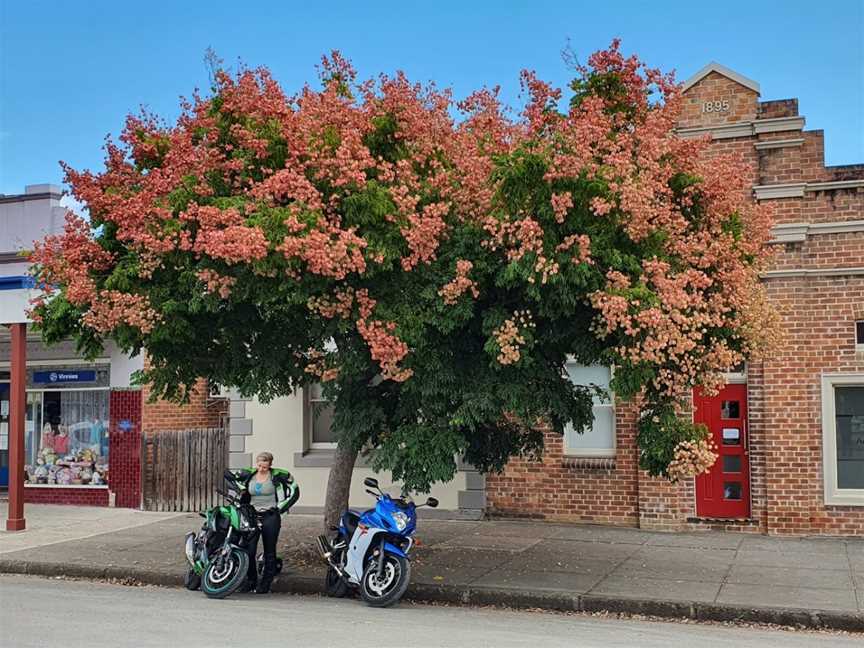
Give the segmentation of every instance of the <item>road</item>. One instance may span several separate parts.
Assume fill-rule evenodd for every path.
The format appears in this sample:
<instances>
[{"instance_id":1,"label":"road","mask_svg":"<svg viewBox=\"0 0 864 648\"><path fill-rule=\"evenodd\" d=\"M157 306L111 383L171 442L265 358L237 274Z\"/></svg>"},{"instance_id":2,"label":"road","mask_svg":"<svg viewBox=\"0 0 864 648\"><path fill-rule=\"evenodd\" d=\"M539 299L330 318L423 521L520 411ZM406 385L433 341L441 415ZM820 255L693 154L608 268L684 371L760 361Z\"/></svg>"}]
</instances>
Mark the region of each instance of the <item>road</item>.
<instances>
[{"instance_id":1,"label":"road","mask_svg":"<svg viewBox=\"0 0 864 648\"><path fill-rule=\"evenodd\" d=\"M324 648L332 646L356 648L398 646L402 648L485 647L503 648L529 646L580 648L623 648L726 647L731 648L861 646L861 637L711 625L642 621L550 613L403 604L393 609L371 609L356 600L337 600L285 595L239 595L223 601L208 600L201 594L180 590L0 575L0 645L4 648L41 648L49 644L69 648L102 646L143 648L169 646L186 648L232 646Z\"/></svg>"}]
</instances>

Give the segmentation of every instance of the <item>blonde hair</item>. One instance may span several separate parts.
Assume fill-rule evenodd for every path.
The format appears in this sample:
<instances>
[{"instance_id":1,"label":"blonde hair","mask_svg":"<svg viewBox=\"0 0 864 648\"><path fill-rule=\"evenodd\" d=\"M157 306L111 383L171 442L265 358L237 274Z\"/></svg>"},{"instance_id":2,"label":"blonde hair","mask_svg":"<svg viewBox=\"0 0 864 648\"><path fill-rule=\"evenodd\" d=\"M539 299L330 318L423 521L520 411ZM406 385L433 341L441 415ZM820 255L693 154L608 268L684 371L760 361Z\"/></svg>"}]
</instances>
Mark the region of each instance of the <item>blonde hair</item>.
<instances>
[{"instance_id":1,"label":"blonde hair","mask_svg":"<svg viewBox=\"0 0 864 648\"><path fill-rule=\"evenodd\" d=\"M268 462L268 464L272 466L273 460L274 458L272 453L268 452L260 452L256 457L256 463L261 460Z\"/></svg>"}]
</instances>

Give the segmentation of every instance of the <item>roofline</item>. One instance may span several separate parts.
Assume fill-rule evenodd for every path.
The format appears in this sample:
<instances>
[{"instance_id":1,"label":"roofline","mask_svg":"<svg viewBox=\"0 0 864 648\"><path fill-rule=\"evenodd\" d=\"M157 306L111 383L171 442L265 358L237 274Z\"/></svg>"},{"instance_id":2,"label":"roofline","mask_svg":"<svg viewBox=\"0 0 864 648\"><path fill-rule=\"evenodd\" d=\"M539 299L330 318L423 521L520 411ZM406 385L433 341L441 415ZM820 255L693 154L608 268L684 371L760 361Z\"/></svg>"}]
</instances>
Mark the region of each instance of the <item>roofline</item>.
<instances>
[{"instance_id":1,"label":"roofline","mask_svg":"<svg viewBox=\"0 0 864 648\"><path fill-rule=\"evenodd\" d=\"M760 87L759 83L740 74L714 61L712 61L705 66L684 82L682 86L682 92L686 91L702 79L712 72L716 72L760 94Z\"/></svg>"},{"instance_id":2,"label":"roofline","mask_svg":"<svg viewBox=\"0 0 864 648\"><path fill-rule=\"evenodd\" d=\"M38 200L53 199L61 199L63 195L62 193L48 192L41 192L43 193L29 194L7 195L0 194L0 204Z\"/></svg>"}]
</instances>

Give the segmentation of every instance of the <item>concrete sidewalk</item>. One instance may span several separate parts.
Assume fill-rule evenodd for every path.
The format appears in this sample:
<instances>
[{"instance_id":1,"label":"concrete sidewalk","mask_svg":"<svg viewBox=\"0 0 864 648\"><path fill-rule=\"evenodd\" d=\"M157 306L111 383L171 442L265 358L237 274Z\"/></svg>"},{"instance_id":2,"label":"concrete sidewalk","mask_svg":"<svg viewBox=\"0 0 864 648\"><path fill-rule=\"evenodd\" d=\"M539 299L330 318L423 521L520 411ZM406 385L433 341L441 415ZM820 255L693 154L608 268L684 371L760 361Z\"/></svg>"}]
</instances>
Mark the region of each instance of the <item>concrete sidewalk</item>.
<instances>
[{"instance_id":1,"label":"concrete sidewalk","mask_svg":"<svg viewBox=\"0 0 864 648\"><path fill-rule=\"evenodd\" d=\"M739 620L864 631L864 539L792 539L709 532L694 534L653 533L634 529L512 521L420 521L418 535L423 543L415 550L412 586L407 595L414 600L582 611L603 611L710 620ZM91 578L109 578L172 586L180 586L185 567L181 543L186 532L200 527L201 518L193 514L170 514L164 519L146 519L147 513L80 507L53 507L29 505L27 514L35 530L23 533L38 537L25 549L13 545L18 536L0 533L0 572ZM312 544L321 527L320 517L293 515L283 519L280 554L285 560L285 569L273 588L284 592L320 593L325 569ZM55 515L50 509L63 509L69 534L77 524L72 518L77 514L85 527L93 517L134 514L134 522L147 520L133 527L59 540L55 529L40 545L40 518Z\"/></svg>"}]
</instances>

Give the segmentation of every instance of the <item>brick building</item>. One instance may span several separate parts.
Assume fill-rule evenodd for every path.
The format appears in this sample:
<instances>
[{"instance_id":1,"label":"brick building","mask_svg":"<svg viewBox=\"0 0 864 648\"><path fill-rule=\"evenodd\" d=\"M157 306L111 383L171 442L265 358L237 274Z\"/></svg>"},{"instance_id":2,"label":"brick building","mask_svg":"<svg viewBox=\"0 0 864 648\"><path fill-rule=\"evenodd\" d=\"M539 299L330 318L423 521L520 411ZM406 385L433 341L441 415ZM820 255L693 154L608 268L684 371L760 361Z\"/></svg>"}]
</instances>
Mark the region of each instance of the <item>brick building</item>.
<instances>
[{"instance_id":1,"label":"brick building","mask_svg":"<svg viewBox=\"0 0 864 648\"><path fill-rule=\"evenodd\" d=\"M684 83L685 106L678 131L680 137L712 136L711 153L736 153L747 162L754 199L774 206L774 266L763 276L770 297L781 313L785 337L782 348L768 360L750 364L742 373L730 375L727 387L713 399L694 394L694 417L710 427L722 455L708 475L676 485L649 477L637 468L634 408L627 404L596 404L595 426L583 436L546 434L546 453L541 462L511 461L504 474L486 478L487 511L495 514L669 529L718 528L774 534L823 534L854 535L864 533L864 165L825 167L823 131L805 131L797 100L759 101L759 84L713 62ZM594 371L593 382L608 381L608 369L574 367L571 372Z\"/></svg>"}]
</instances>

